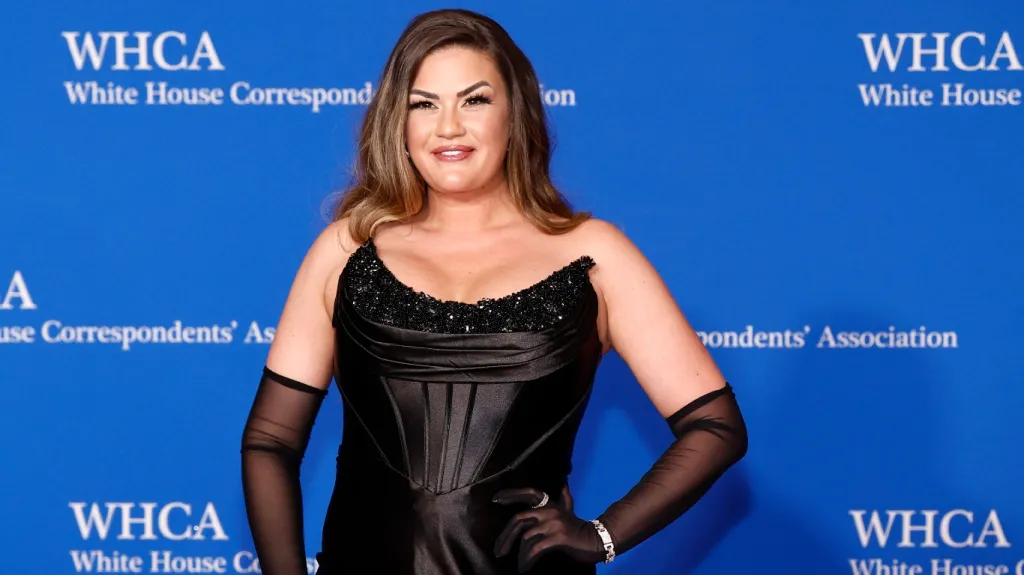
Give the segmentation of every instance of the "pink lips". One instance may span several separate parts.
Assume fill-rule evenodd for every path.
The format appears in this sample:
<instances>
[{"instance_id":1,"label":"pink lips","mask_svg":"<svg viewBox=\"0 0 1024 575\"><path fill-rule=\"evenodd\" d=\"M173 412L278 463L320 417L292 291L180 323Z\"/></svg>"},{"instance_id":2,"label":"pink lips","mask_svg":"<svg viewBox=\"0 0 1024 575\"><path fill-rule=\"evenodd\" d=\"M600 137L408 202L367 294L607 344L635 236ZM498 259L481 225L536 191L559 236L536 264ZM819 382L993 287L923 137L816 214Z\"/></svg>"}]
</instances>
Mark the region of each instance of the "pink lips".
<instances>
[{"instance_id":1,"label":"pink lips","mask_svg":"<svg viewBox=\"0 0 1024 575\"><path fill-rule=\"evenodd\" d=\"M441 161L459 161L464 160L470 156L475 149L471 147L458 145L450 145L448 146L442 146L432 150L432 154Z\"/></svg>"}]
</instances>

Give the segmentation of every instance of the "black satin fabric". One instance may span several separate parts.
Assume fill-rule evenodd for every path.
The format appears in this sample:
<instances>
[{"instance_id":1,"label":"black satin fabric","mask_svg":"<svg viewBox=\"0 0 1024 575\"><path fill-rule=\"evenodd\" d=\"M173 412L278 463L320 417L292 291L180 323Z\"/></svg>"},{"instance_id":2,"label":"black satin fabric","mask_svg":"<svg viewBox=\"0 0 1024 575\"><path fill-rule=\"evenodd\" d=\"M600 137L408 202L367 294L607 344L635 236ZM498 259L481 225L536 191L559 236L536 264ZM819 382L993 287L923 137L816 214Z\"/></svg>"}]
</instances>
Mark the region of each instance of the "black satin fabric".
<instances>
[{"instance_id":1,"label":"black satin fabric","mask_svg":"<svg viewBox=\"0 0 1024 575\"><path fill-rule=\"evenodd\" d=\"M587 404L602 351L596 328L597 295L589 284L572 313L546 330L508 333L430 333L388 326L367 320L354 309L341 281L334 320L337 336L336 379L344 401L344 431L337 461L338 473L323 530L322 551L317 554L320 575L375 573L391 575L510 575L518 572L515 553L496 559L493 549L496 538L517 509L491 502L492 495L502 488L535 487L555 497L567 481L577 432ZM554 552L541 560L529 573L536 575L579 575L595 573L595 566L579 563Z\"/></svg>"}]
</instances>

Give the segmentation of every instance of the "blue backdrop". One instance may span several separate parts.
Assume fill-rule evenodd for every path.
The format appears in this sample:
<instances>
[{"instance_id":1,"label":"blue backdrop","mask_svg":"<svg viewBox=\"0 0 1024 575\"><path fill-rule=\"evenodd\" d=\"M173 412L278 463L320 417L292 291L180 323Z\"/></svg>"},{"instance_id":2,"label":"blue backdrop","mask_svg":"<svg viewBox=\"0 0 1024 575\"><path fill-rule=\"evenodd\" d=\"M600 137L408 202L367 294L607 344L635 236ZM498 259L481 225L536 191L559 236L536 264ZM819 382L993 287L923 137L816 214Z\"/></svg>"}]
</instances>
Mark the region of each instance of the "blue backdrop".
<instances>
[{"instance_id":1,"label":"blue backdrop","mask_svg":"<svg viewBox=\"0 0 1024 575\"><path fill-rule=\"evenodd\" d=\"M600 571L614 574L671 573L1021 575L1024 565L1024 461L1020 446L1022 314L1022 200L1024 9L1013 0L866 0L858 2L518 2L461 2L499 19L531 57L544 84L556 141L555 178L576 205L620 226L652 260L735 387L750 429L750 453L684 519ZM5 56L0 183L0 433L4 439L0 524L4 573L147 572L256 572L239 486L239 437L285 296L301 258L324 224L324 201L348 179L356 128L390 48L411 16L442 5L433 2L260 4L228 2L20 2L7 7L0 28ZM620 359L612 356L600 368L595 397L582 426L572 483L581 516L594 516L629 489L668 444L670 433ZM318 421L303 469L308 555L313 556L332 483L342 411L333 388Z\"/></svg>"}]
</instances>

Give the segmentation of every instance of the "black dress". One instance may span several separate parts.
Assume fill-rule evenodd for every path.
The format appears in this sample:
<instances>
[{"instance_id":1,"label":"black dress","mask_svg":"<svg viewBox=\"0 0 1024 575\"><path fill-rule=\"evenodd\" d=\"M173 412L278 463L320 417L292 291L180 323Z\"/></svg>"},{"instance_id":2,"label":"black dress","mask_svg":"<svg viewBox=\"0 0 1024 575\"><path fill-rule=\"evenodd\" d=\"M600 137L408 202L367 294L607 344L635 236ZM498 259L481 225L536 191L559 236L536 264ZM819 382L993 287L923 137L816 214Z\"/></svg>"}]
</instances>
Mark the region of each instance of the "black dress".
<instances>
[{"instance_id":1,"label":"black dress","mask_svg":"<svg viewBox=\"0 0 1024 575\"><path fill-rule=\"evenodd\" d=\"M509 575L519 572L517 552L497 557L494 544L515 513L529 508L492 502L496 491L531 487L557 498L570 475L574 443L603 351L597 332L598 299L588 273L594 262L584 255L531 287L509 295L472 304L438 300L403 285L381 262L371 239L352 254L339 280L333 320L336 340L335 379L344 402L344 431L337 461L337 478L323 527L321 551L316 554L319 575L381 574L392 575ZM311 571L306 563L299 473L308 438L325 392L265 368L242 438L242 480L248 519L263 575L299 575ZM638 483L597 518L611 532L616 553L626 552L688 510L747 449L746 427L729 383L696 398L665 419L676 438ZM534 575L591 575L605 552L593 526L574 516L576 543L544 553L528 572ZM537 539L518 543L529 555Z\"/></svg>"},{"instance_id":2,"label":"black dress","mask_svg":"<svg viewBox=\"0 0 1024 575\"><path fill-rule=\"evenodd\" d=\"M492 503L491 496L506 487L536 487L554 496L560 492L570 472L575 439L602 353L596 327L597 297L587 275L593 260L584 256L523 291L475 304L443 301L415 292L397 280L378 258L372 240L355 251L341 276L334 320L337 343L336 379L344 402L344 432L338 459L337 479L323 529L322 550L317 556L320 574L379 573L393 575L493 575L518 573L515 554L496 559L493 549L496 538L517 509ZM569 575L595 573L595 566L576 563L557 553L541 560L530 573Z\"/></svg>"}]
</instances>

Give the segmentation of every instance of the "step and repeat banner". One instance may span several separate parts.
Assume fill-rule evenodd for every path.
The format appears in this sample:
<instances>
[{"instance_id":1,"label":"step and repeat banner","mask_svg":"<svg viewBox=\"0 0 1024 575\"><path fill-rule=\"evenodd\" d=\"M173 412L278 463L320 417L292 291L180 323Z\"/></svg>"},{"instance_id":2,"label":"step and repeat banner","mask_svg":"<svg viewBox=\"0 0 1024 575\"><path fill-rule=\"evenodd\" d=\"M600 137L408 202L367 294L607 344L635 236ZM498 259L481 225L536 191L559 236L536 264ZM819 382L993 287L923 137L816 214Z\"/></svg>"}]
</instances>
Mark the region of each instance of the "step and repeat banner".
<instances>
[{"instance_id":1,"label":"step and repeat banner","mask_svg":"<svg viewBox=\"0 0 1024 575\"><path fill-rule=\"evenodd\" d=\"M555 140L555 180L575 205L621 227L655 265L735 389L750 430L750 452L684 518L598 572L611 574L1024 575L1023 347L1024 235L1024 8L1016 1L709 2L523 2L460 2L499 20L529 55L539 73ZM393 43L412 15L444 5L410 0L387 3L113 2L13 4L1 24L5 56L0 186L0 435L5 438L0 479L0 573L260 573L242 506L239 454L241 432L293 274L350 174L356 131ZM592 518L630 489L672 438L622 360L612 353L602 365L577 446L571 482L580 516ZM341 400L333 388L318 419L302 471L309 573L313 573L341 430Z\"/></svg>"}]
</instances>

